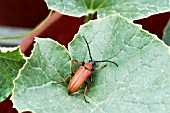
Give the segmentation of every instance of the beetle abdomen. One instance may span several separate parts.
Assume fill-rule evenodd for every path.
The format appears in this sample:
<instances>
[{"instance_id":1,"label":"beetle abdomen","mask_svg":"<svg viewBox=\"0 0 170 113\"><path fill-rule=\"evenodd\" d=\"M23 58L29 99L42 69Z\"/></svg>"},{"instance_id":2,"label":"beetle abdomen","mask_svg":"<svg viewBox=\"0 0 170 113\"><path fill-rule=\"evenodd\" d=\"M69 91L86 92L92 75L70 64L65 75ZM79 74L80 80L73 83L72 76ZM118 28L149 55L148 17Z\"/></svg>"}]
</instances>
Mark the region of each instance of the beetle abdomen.
<instances>
[{"instance_id":1,"label":"beetle abdomen","mask_svg":"<svg viewBox=\"0 0 170 113\"><path fill-rule=\"evenodd\" d=\"M78 70L77 70L75 74L71 80L68 86L68 94L69 94L73 93L79 89L89 76L90 76L91 72L91 71L87 69L86 70L84 66L80 66Z\"/></svg>"}]
</instances>

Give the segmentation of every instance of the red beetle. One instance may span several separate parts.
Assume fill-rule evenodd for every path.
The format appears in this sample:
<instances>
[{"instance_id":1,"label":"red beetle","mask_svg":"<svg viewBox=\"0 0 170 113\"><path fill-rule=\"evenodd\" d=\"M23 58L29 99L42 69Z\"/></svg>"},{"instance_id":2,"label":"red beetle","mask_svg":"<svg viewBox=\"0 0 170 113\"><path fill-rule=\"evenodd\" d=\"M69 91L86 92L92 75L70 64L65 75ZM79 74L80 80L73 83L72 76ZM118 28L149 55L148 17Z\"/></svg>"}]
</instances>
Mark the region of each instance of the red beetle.
<instances>
[{"instance_id":1,"label":"red beetle","mask_svg":"<svg viewBox=\"0 0 170 113\"><path fill-rule=\"evenodd\" d=\"M86 42L89 53L90 59L88 63L80 62L71 62L74 64L81 64L83 65L79 67L75 74L73 73L72 68L71 66L71 74L66 77L62 82L58 82L57 84L60 84L65 82L68 78L72 77L68 86L68 94L71 94L75 92L81 87L83 83L85 84L84 97L85 102L89 103L86 99L85 97L88 90L92 82L92 79L90 75L91 75L91 71L97 70L105 67L107 65L96 67L98 68L94 68L92 67L96 64L94 63L103 62L109 62L115 64L117 66L118 66L115 62L106 60L99 61L95 61L92 59L90 49L88 44L84 36L82 36L85 41ZM86 80L88 77L90 81L90 84L87 83Z\"/></svg>"}]
</instances>

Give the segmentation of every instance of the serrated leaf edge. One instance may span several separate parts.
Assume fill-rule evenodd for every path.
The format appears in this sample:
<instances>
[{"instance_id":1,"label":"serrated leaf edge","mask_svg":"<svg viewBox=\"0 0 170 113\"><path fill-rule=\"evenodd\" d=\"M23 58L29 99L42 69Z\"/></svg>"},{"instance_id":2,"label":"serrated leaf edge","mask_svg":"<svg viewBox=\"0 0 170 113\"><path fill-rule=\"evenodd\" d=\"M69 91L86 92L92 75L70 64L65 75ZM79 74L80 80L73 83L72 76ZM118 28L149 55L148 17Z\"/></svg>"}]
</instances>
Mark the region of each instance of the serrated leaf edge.
<instances>
[{"instance_id":1,"label":"serrated leaf edge","mask_svg":"<svg viewBox=\"0 0 170 113\"><path fill-rule=\"evenodd\" d=\"M0 47L0 52L5 54L6 53L15 51L19 51L19 52L25 62L26 59L24 55L21 51L20 47L18 46L16 47ZM5 98L0 102L4 101L12 92L13 91L7 93L3 96L5 97L7 97ZM8 58L4 57L6 58L2 57L0 58L2 58L14 61L18 61L19 63L19 60L16 60ZM19 72L18 71L18 73L19 73Z\"/></svg>"},{"instance_id":2,"label":"serrated leaf edge","mask_svg":"<svg viewBox=\"0 0 170 113\"><path fill-rule=\"evenodd\" d=\"M16 47L0 47L0 52L5 54L6 53L15 51L19 51L20 55L23 57L24 61L26 58L22 52L21 51L20 47L18 46ZM15 61L19 61L21 60L16 60L8 58L4 57L6 58L2 57L1 58L12 60Z\"/></svg>"},{"instance_id":3,"label":"serrated leaf edge","mask_svg":"<svg viewBox=\"0 0 170 113\"><path fill-rule=\"evenodd\" d=\"M167 45L166 45L164 41L159 39L157 36L158 35L153 34L146 30L142 29L142 25L136 24L132 21L123 16L119 14L112 14L114 15L105 16L107 17L97 19L95 20L91 20L88 22L82 25L80 25L80 27L78 31L74 36L73 40L68 43L68 49L69 51L69 46L75 39L79 34L80 36L80 32L82 28L82 27L87 26L92 23L97 21L101 21L108 18L115 16L125 19L129 24L133 24L133 25L138 27L139 30L143 31L147 34L153 36L157 41L161 42L164 46L166 48L169 50L169 56L170 54L170 47Z\"/></svg>"},{"instance_id":4,"label":"serrated leaf edge","mask_svg":"<svg viewBox=\"0 0 170 113\"><path fill-rule=\"evenodd\" d=\"M24 69L27 64L29 59L31 59L32 55L33 57L33 52L35 51L35 47L39 39L43 39L44 38L35 37L35 41L34 39L35 43L34 44L33 43L34 47L32 51L31 52L31 53L30 57L26 57L25 59L26 61L22 68L20 69L17 75L17 76L13 81L14 86L12 90L12 95L10 99L13 103L13 108L16 108L19 113L23 112L21 111L20 110L16 105L15 102L14 98L13 100L15 94L14 91L16 87L15 82L18 78L19 79L21 71L24 70ZM58 44L66 50L67 50L69 54L70 56L70 53L66 48L64 45L62 45L56 41L53 40L49 38L46 38L44 39L52 41ZM30 109L26 109L23 111L32 111L30 112L34 113L36 112Z\"/></svg>"}]
</instances>

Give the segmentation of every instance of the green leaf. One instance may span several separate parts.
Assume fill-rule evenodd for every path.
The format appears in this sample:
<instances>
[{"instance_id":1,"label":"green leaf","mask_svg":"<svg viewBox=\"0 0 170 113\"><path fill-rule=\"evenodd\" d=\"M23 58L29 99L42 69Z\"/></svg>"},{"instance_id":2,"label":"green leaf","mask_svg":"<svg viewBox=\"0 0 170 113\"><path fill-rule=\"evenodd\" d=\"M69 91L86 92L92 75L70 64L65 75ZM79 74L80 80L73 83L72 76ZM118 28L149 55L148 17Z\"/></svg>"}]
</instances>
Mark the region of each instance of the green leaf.
<instances>
[{"instance_id":1,"label":"green leaf","mask_svg":"<svg viewBox=\"0 0 170 113\"><path fill-rule=\"evenodd\" d=\"M169 21L164 30L163 39L163 40L166 44L170 46L170 21Z\"/></svg>"},{"instance_id":2,"label":"green leaf","mask_svg":"<svg viewBox=\"0 0 170 113\"><path fill-rule=\"evenodd\" d=\"M134 20L148 17L148 16L156 14L170 11L170 4L169 0L162 0L161 2L158 0L45 0L45 1L47 4L48 8L59 12L63 14L72 16L79 17L86 15L87 15L90 13L94 14L93 13L97 12L98 18L106 17L106 16L114 14L120 14L127 18L131 20Z\"/></svg>"},{"instance_id":3,"label":"green leaf","mask_svg":"<svg viewBox=\"0 0 170 113\"><path fill-rule=\"evenodd\" d=\"M0 79L1 77L0 82L0 102L6 99L12 92L13 86L14 88L13 81L16 77L19 71L22 67L25 62L25 61L22 55L21 54L19 47L15 48L0 48Z\"/></svg>"},{"instance_id":4,"label":"green leaf","mask_svg":"<svg viewBox=\"0 0 170 113\"><path fill-rule=\"evenodd\" d=\"M88 22L81 27L75 38L69 45L69 49L72 59L75 60L89 62L89 57L86 44L81 36L85 36L89 44L93 60L110 60L115 62L120 66L116 67L113 63L98 63L96 67L107 64L107 66L103 69L95 71L92 74L93 82L87 94L86 99L91 103L87 104L83 98L83 93L84 89L83 87L70 97L67 93L67 84L61 85L57 84L52 86L51 83L61 81L70 73L69 66L69 55L67 51L57 43L51 40L39 39L36 40L36 44L32 56L28 60L24 68L20 71L20 75L15 81L15 87L12 98L15 107L20 112L30 110L39 113L54 113L58 112L65 113L90 113L88 112L97 113L168 113L170 109L170 48L155 36L141 29L141 26L137 26L120 16L116 15ZM74 66L74 71L76 67Z\"/></svg>"},{"instance_id":5,"label":"green leaf","mask_svg":"<svg viewBox=\"0 0 170 113\"><path fill-rule=\"evenodd\" d=\"M58 93L57 92L63 93L62 92L61 88L59 92L56 86L51 85L54 83L59 80L62 81L64 76L65 77L70 73L69 70L70 59L68 51L64 47L50 39L46 39L36 38L36 44L35 44L33 52L31 56L26 62L23 69L21 70L20 71L19 75L15 81L15 88L13 93L12 98L14 105L18 110L19 111L27 110L27 109L36 111L37 112L44 111L45 113L46 109L42 110L46 105L46 107L54 105L52 105L56 98ZM61 87L60 84L58 89L63 87ZM31 108L35 106L35 109ZM67 90L62 90L64 91L63 92ZM48 99L50 100L45 100Z\"/></svg>"}]
</instances>

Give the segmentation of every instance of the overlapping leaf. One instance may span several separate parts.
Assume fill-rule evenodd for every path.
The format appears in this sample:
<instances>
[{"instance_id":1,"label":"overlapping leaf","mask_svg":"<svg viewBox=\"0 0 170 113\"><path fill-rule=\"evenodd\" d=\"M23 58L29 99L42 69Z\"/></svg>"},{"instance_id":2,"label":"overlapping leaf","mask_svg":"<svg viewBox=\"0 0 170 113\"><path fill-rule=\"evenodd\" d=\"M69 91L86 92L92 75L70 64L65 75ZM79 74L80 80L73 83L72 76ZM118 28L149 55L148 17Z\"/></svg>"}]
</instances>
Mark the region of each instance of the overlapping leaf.
<instances>
[{"instance_id":1,"label":"overlapping leaf","mask_svg":"<svg viewBox=\"0 0 170 113\"><path fill-rule=\"evenodd\" d=\"M26 64L20 72L18 77L16 79L15 84L15 88L12 99L13 99L14 105L18 110L19 111L25 110L28 109L33 110L32 107L35 107L35 111L44 111L45 113L46 109L42 110L45 106L50 106L54 103L49 103L48 102L53 101L54 101L52 95L57 97L57 87L51 85L54 83L59 80L61 81L63 77L64 77L70 73L69 70L69 55L66 49L57 43L53 41L50 39L40 39L36 38L36 44L35 44L33 52L31 56L27 61ZM49 100L48 101L45 99L49 98ZM44 105L46 102L49 104Z\"/></svg>"},{"instance_id":2,"label":"overlapping leaf","mask_svg":"<svg viewBox=\"0 0 170 113\"><path fill-rule=\"evenodd\" d=\"M169 21L165 29L164 30L163 39L166 44L170 46L170 21Z\"/></svg>"},{"instance_id":3,"label":"overlapping leaf","mask_svg":"<svg viewBox=\"0 0 170 113\"><path fill-rule=\"evenodd\" d=\"M17 75L19 71L19 70L23 65L25 62L24 58L23 57L20 52L19 48L0 48L0 80L1 78L0 83L0 101L2 101L8 97L12 92L13 86L14 88L13 81Z\"/></svg>"},{"instance_id":4,"label":"overlapping leaf","mask_svg":"<svg viewBox=\"0 0 170 113\"><path fill-rule=\"evenodd\" d=\"M86 44L81 36L85 36L89 44L92 54L93 60L110 60L115 62L119 65L117 68L114 64L110 63L103 69L96 71L92 74L93 80L91 88L87 94L87 99L91 104L84 103L82 88L75 94L71 96L68 96L67 91L67 85L52 85L51 83L61 80L70 73L69 66L69 55L67 51L57 43L48 39L36 39L36 43L32 55L24 67L15 81L15 87L12 98L15 108L21 112L26 110L30 110L39 113L54 113L58 112L67 113L130 113L168 113L170 110L170 50L168 46L167 46L154 35L142 30L140 26L137 26L120 16L114 15L116 16L110 16L99 20L91 21L81 27L75 38L69 45L69 51L71 52L71 56L73 60L83 61L87 62L89 58ZM98 63L97 66L104 65L105 63Z\"/></svg>"},{"instance_id":5,"label":"overlapping leaf","mask_svg":"<svg viewBox=\"0 0 170 113\"><path fill-rule=\"evenodd\" d=\"M105 17L109 15L116 14L120 14L129 19L132 20L144 18L149 16L152 15L164 12L166 12L170 11L170 4L169 0L160 0L162 1L156 0L45 0L47 4L48 7L53 10L60 12L60 13L72 16L79 17L92 13L92 14L96 12L99 18Z\"/></svg>"}]
</instances>

